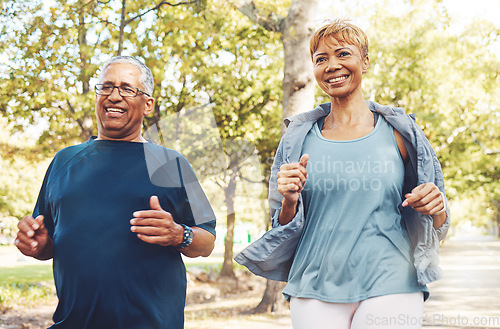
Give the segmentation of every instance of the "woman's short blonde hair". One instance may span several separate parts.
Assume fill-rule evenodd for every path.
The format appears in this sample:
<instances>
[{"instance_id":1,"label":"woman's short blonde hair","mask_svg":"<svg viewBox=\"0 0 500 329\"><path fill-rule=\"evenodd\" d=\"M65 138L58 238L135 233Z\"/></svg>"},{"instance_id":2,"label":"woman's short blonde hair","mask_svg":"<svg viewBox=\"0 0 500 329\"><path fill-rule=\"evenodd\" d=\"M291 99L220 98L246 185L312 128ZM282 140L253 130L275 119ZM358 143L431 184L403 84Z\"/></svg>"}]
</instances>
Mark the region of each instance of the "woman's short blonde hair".
<instances>
[{"instance_id":1,"label":"woman's short blonde hair","mask_svg":"<svg viewBox=\"0 0 500 329\"><path fill-rule=\"evenodd\" d=\"M358 47L363 58L368 56L368 38L362 29L352 24L348 20L340 19L335 19L320 28L315 32L310 40L310 46L311 60L319 45L319 43L326 38L334 38L340 43L353 45Z\"/></svg>"}]
</instances>

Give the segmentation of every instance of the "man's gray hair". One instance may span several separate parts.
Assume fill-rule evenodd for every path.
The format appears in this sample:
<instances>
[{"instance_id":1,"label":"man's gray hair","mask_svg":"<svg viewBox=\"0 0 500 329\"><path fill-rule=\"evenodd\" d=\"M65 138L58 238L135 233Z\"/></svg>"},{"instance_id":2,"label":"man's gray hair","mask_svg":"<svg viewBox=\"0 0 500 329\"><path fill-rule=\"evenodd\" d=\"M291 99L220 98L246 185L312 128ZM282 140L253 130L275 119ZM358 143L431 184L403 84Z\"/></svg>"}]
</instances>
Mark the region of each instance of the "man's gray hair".
<instances>
[{"instance_id":1,"label":"man's gray hair","mask_svg":"<svg viewBox=\"0 0 500 329\"><path fill-rule=\"evenodd\" d=\"M139 69L141 73L140 79L139 80L145 92L151 96L153 92L154 84L154 79L151 70L142 62L138 59L134 57L130 56L115 56L108 60L103 66L101 70L101 75L104 73L107 67L113 64L120 63L125 63L133 65Z\"/></svg>"}]
</instances>

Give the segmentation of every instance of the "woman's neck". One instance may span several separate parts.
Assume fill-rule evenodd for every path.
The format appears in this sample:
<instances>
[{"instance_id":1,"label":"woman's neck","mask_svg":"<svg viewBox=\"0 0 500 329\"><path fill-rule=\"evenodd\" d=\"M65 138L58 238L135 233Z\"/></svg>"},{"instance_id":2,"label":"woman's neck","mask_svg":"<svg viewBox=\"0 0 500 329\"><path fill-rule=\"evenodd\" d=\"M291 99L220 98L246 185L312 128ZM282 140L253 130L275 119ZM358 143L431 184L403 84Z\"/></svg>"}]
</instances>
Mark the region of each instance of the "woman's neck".
<instances>
[{"instance_id":1,"label":"woman's neck","mask_svg":"<svg viewBox=\"0 0 500 329\"><path fill-rule=\"evenodd\" d=\"M372 121L373 116L364 99L362 94L357 97L351 98L331 98L331 109L330 113L325 120L325 124L335 122L335 125L348 126L356 125L358 123L363 123L368 119Z\"/></svg>"}]
</instances>

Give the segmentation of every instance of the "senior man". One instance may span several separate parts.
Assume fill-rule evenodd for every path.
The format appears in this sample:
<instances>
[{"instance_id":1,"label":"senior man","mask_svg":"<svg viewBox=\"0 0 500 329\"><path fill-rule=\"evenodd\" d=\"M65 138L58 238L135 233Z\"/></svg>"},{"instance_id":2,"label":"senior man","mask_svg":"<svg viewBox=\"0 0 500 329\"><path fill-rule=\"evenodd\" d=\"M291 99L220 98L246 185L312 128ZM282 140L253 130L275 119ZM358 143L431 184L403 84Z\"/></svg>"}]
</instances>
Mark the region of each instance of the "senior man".
<instances>
[{"instance_id":1,"label":"senior man","mask_svg":"<svg viewBox=\"0 0 500 329\"><path fill-rule=\"evenodd\" d=\"M18 224L17 247L23 254L42 260L53 258L53 272L59 302L53 317L54 323L50 328L89 329L131 328L138 329L172 329L183 328L186 291L186 273L181 254L189 257L208 256L213 250L215 238L215 216L187 160L177 152L164 148L146 140L141 133L143 118L154 111L152 72L135 57L120 56L110 59L102 68L99 83L95 86L96 98L95 107L98 135L81 144L65 148L57 153L48 169L32 216L26 216Z\"/></svg>"}]
</instances>

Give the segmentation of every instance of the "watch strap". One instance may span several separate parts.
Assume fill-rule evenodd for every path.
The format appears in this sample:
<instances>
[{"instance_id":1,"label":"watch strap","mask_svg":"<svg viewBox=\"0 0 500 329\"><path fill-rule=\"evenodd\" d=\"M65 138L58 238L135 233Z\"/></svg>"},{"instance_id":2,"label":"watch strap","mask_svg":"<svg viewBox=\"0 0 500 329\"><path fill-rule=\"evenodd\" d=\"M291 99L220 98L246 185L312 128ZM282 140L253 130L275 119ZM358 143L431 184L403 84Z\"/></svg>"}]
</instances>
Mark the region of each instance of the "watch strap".
<instances>
[{"instance_id":1,"label":"watch strap","mask_svg":"<svg viewBox=\"0 0 500 329\"><path fill-rule=\"evenodd\" d=\"M193 239L193 233L192 229L188 226L184 224L180 224L184 229L183 238L183 242L177 246L174 247L177 249L182 249L187 247L192 243Z\"/></svg>"}]
</instances>

